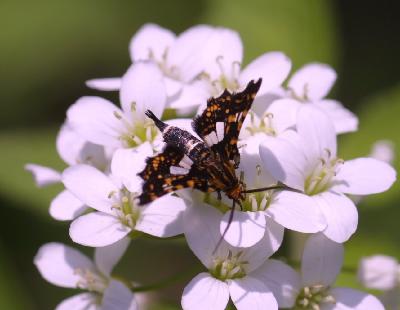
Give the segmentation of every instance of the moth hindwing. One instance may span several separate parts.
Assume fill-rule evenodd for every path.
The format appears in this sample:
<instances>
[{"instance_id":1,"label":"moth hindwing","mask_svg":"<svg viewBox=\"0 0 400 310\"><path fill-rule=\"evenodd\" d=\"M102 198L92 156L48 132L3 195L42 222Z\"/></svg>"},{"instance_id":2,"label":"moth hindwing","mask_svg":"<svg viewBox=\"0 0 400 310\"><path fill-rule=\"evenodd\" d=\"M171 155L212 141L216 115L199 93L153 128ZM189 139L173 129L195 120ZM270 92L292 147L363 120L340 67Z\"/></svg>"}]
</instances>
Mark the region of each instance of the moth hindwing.
<instances>
[{"instance_id":1,"label":"moth hindwing","mask_svg":"<svg viewBox=\"0 0 400 310\"><path fill-rule=\"evenodd\" d=\"M146 204L168 193L185 188L194 188L205 192L214 190L207 183L208 177L206 169L201 169L195 164L181 151L175 147L167 144L165 148L161 153L147 159L145 168L139 175L144 181L142 194L139 197L139 204Z\"/></svg>"},{"instance_id":2,"label":"moth hindwing","mask_svg":"<svg viewBox=\"0 0 400 310\"><path fill-rule=\"evenodd\" d=\"M193 123L193 129L209 146L214 152L219 154L223 159L232 160L235 164L235 168L239 167L240 157L237 145L240 131L247 114L260 87L261 83L261 78L257 82L251 81L242 92L234 93L225 90L222 95L216 98L210 98L207 102L207 107L200 116L196 117Z\"/></svg>"}]
</instances>

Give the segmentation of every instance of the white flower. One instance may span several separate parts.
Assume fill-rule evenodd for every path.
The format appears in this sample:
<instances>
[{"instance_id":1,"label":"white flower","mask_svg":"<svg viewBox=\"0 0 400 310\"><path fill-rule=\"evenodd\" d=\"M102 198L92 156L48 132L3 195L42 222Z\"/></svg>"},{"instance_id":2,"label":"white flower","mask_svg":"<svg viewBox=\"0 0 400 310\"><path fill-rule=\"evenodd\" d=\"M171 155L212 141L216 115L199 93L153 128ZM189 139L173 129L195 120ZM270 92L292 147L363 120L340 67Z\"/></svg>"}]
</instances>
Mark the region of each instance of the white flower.
<instances>
[{"instance_id":1,"label":"white flower","mask_svg":"<svg viewBox=\"0 0 400 310\"><path fill-rule=\"evenodd\" d=\"M72 309L81 310L134 310L137 308L135 299L133 294L126 285L119 281L112 278L111 273L113 268L118 262L124 253L129 244L129 239L125 238L111 246L96 249L95 256L93 261L75 249L60 243L49 243L42 246L39 250L34 259L35 264L42 276L49 282L57 286L71 288L75 288L88 291L68 298L61 302L56 308L58 310L68 310Z\"/></svg>"},{"instance_id":2,"label":"white flower","mask_svg":"<svg viewBox=\"0 0 400 310\"><path fill-rule=\"evenodd\" d=\"M255 99L254 106L264 106L265 96L268 96L270 92L280 86L287 76L291 67L291 61L286 55L280 52L272 52L266 53L260 56L253 61L242 70L241 68L242 58L242 44L239 36L235 32L229 31L222 31L215 36L215 41L222 45L215 43L214 46L219 47L219 50L210 49L209 53L214 55L209 57L211 60L196 86L199 89L204 89L201 93L198 89L196 95L201 96L201 104L198 111L203 111L208 97L220 95L225 88L233 92L241 90L252 80L262 78L262 84ZM174 103L173 107L180 107L184 104L183 100L179 100ZM208 81L204 84L201 84L202 81Z\"/></svg>"},{"instance_id":3,"label":"white flower","mask_svg":"<svg viewBox=\"0 0 400 310\"><path fill-rule=\"evenodd\" d=\"M221 32L214 40L221 42L227 42L217 46L221 49L217 51L210 51L217 56L209 64L204 73L210 81L213 88L212 94L217 95L221 93L225 88L231 91L237 91L243 88L252 80L262 78L263 82L258 92L258 97L261 97L273 89L279 87L289 74L291 67L291 62L289 58L281 52L269 52L262 55L254 60L242 70L241 67L243 55L242 50L242 43L239 36L235 33L236 38L231 36L234 34L230 32Z\"/></svg>"},{"instance_id":4,"label":"white flower","mask_svg":"<svg viewBox=\"0 0 400 310\"><path fill-rule=\"evenodd\" d=\"M245 139L251 136L263 134L274 137L278 136L286 130L292 128L296 125L298 108L298 103L292 99L279 99L271 103L261 116L251 110L248 117L245 120L240 135L240 139ZM245 140L240 143L242 144L251 144ZM258 145L254 146L258 151Z\"/></svg>"},{"instance_id":5,"label":"white flower","mask_svg":"<svg viewBox=\"0 0 400 310\"><path fill-rule=\"evenodd\" d=\"M197 25L186 30L177 37L170 31L153 24L145 24L132 39L130 45L130 50L131 58L134 63L138 61L149 60L155 62L162 73L167 90L168 98L176 95L186 83L190 83L202 72L207 61L207 51L211 44L212 39L216 32L221 29L206 25Z\"/></svg>"},{"instance_id":6,"label":"white flower","mask_svg":"<svg viewBox=\"0 0 400 310\"><path fill-rule=\"evenodd\" d=\"M59 183L61 180L61 173L56 170L52 168L35 164L26 164L24 169L30 172L31 172L33 177L34 177L35 184L39 187L46 187L46 186Z\"/></svg>"},{"instance_id":7,"label":"white flower","mask_svg":"<svg viewBox=\"0 0 400 310\"><path fill-rule=\"evenodd\" d=\"M107 170L109 165L109 160L103 147L86 141L74 131L67 122L61 128L57 137L56 144L57 150L59 155L67 165L86 164L91 165L103 171ZM72 220L84 212L87 208L84 204L67 190L63 190L51 201L49 212L54 219L62 221ZM61 182L61 173L51 168L34 164L27 164L24 168L33 174L36 184L41 187Z\"/></svg>"},{"instance_id":8,"label":"white flower","mask_svg":"<svg viewBox=\"0 0 400 310\"><path fill-rule=\"evenodd\" d=\"M334 128L328 116L317 108L303 107L298 114L297 133L290 130L286 131L276 138L266 136L264 141L260 147L260 155L265 167L276 179L290 187L297 189L312 197L316 201L325 217L328 225L324 232L327 237L336 242L343 242L349 239L357 228L358 216L357 210L354 204L345 194L367 195L382 192L390 188L396 178L396 171L386 163L370 158L361 158L350 160L345 162L337 157L336 144L336 136Z\"/></svg>"},{"instance_id":9,"label":"white flower","mask_svg":"<svg viewBox=\"0 0 400 310\"><path fill-rule=\"evenodd\" d=\"M62 177L65 187L80 200L97 211L81 216L72 222L70 229L70 236L75 242L89 246L99 247L111 244L121 239L134 230L160 237L169 237L182 233L181 222L181 215L185 205L181 199L170 195L163 196L144 206L137 205L136 198L141 189L141 179L137 175L144 167L146 157L153 153L150 144L146 143L135 149L119 149L114 154L111 166L111 172L109 176L88 165L76 165L65 170Z\"/></svg>"},{"instance_id":10,"label":"white flower","mask_svg":"<svg viewBox=\"0 0 400 310\"><path fill-rule=\"evenodd\" d=\"M343 260L343 246L328 239L323 234L319 233L311 236L307 241L304 249L301 267L301 274L299 274L293 269L280 261L274 260L268 260L259 268L260 272L260 277L267 286L270 287L278 302L280 308L311 309L337 310L346 309L357 309L361 310L370 309L379 310L384 308L380 301L374 296L349 288L333 287L336 278L340 271Z\"/></svg>"},{"instance_id":11,"label":"white flower","mask_svg":"<svg viewBox=\"0 0 400 310\"><path fill-rule=\"evenodd\" d=\"M358 276L359 280L365 287L373 289L386 290L391 289L400 284L400 266L396 259L393 257L382 255L374 255L376 256L365 257L360 261L359 265Z\"/></svg>"},{"instance_id":12,"label":"white flower","mask_svg":"<svg viewBox=\"0 0 400 310\"><path fill-rule=\"evenodd\" d=\"M82 97L68 109L67 114L69 124L83 137L87 140L93 143L113 148L130 148L135 147L147 141L153 141L157 133L154 123L145 116L144 112L148 109L152 110L160 118L166 105L166 95L161 73L153 63L146 62L142 62L132 65L122 79L121 83L120 98L122 110L109 101L99 97Z\"/></svg>"},{"instance_id":13,"label":"white flower","mask_svg":"<svg viewBox=\"0 0 400 310\"><path fill-rule=\"evenodd\" d=\"M377 140L372 146L371 151L368 157L369 157L385 162L391 165L394 159L394 146L392 142L387 140ZM357 195L352 195L351 198L354 202L354 203L359 204L361 200L362 202L363 196Z\"/></svg>"},{"instance_id":14,"label":"white flower","mask_svg":"<svg viewBox=\"0 0 400 310\"><path fill-rule=\"evenodd\" d=\"M184 215L185 235L190 248L209 271L201 273L191 280L184 290L181 303L184 310L206 309L221 310L225 309L230 297L238 310L257 309L278 309L277 303L269 288L257 278L259 266L280 247L283 236L283 229L278 225L270 221L271 230L256 246L244 249L231 246L223 241L214 253L215 248L221 236L219 232L219 223L223 214L213 208L204 204L191 206Z\"/></svg>"},{"instance_id":15,"label":"white flower","mask_svg":"<svg viewBox=\"0 0 400 310\"><path fill-rule=\"evenodd\" d=\"M276 88L266 95L263 104L258 104L254 109L260 114L264 111L268 104L280 98L294 99L297 103L297 109L306 104L312 107L317 107L325 111L334 123L335 130L338 134L343 133L356 131L358 126L358 118L351 112L344 107L340 102L330 99L325 99L336 80L336 72L329 66L325 64L315 63L311 63L304 66L294 73L288 82L287 89L281 88Z\"/></svg>"},{"instance_id":16,"label":"white flower","mask_svg":"<svg viewBox=\"0 0 400 310\"><path fill-rule=\"evenodd\" d=\"M392 142L387 140L378 140L373 144L371 152L369 156L376 159L383 161L389 164L393 163L394 157L394 146Z\"/></svg>"},{"instance_id":17,"label":"white flower","mask_svg":"<svg viewBox=\"0 0 400 310\"><path fill-rule=\"evenodd\" d=\"M313 63L304 66L294 73L288 83L288 92L289 96L298 100L304 103L312 103L312 105L318 107L326 112L334 123L334 126L337 133L343 133L356 131L358 126L358 118L353 113L348 110L339 102L335 100L325 98L330 91L337 78L336 72L329 66L325 64Z\"/></svg>"},{"instance_id":18,"label":"white flower","mask_svg":"<svg viewBox=\"0 0 400 310\"><path fill-rule=\"evenodd\" d=\"M204 88L207 87L204 83L198 83L197 78L199 74L205 71L206 67L210 62L214 62L226 43L219 40L221 33L228 34L228 37L234 39L238 37L237 33L229 29L209 26L207 25L199 25L189 28L178 36L169 30L161 27L155 24L144 24L133 37L129 47L132 63L136 64L140 62L147 61L154 63L160 72L169 102L174 107L181 109L187 107L197 106L202 103L198 95L206 98L210 96L204 92ZM96 79L88 81L87 86L102 90L117 90L123 88L123 80L116 78L109 78L105 79Z\"/></svg>"},{"instance_id":19,"label":"white flower","mask_svg":"<svg viewBox=\"0 0 400 310\"><path fill-rule=\"evenodd\" d=\"M243 211L237 207L231 224L224 238L229 243L234 246L241 247L248 247L252 246L261 240L268 229L268 218L272 220L286 228L305 233L313 233L321 231L326 227L326 221L317 203L311 198L303 194L292 191L282 190L284 191L267 191L247 194L245 199L242 203ZM259 153L258 147L265 138L263 134L259 134L248 139L244 140L245 145L241 150L241 162L238 170L244 173L244 182L246 185L246 189L254 189L261 188L276 184L277 182L262 165ZM220 226L221 235L224 232L229 222L230 211L228 210L223 217ZM229 206L232 204L230 199L223 201Z\"/></svg>"}]
</instances>

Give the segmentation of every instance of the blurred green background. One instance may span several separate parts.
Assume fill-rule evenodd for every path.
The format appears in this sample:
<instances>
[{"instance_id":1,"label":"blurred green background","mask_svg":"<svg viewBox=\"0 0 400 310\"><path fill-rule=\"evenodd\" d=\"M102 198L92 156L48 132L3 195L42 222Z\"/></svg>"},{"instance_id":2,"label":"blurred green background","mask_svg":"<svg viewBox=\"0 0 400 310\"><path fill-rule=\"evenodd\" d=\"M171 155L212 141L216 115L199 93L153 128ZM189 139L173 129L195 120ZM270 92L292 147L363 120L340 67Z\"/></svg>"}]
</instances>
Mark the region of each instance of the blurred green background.
<instances>
[{"instance_id":1,"label":"blurred green background","mask_svg":"<svg viewBox=\"0 0 400 310\"><path fill-rule=\"evenodd\" d=\"M389 1L378 5L375 1L271 0L241 1L237 0L108 1L102 0L38 1L2 0L0 4L0 165L0 216L2 220L0 227L0 309L52 309L62 299L73 294L73 291L55 287L42 280L33 265L32 260L39 246L52 240L73 244L68 238L68 223L54 222L47 213L50 200L60 189L56 186L44 189L35 188L31 176L23 170L24 163L31 162L62 169L63 165L55 152L55 138L69 105L82 95L99 94L84 87L84 81L91 78L122 75L130 63L128 45L130 38L143 23L155 22L178 33L195 24L202 23L231 27L241 34L244 44L246 62L266 51L283 50L292 60L295 68L312 61L327 62L338 71L339 79L331 96L338 99L360 116L360 132L340 137L339 153L344 159L368 154L372 143L379 139L389 139L400 146L400 82L399 41L400 21L396 13L400 8L399 2ZM162 290L151 309L178 309L181 290L197 271L181 272L196 264L201 271L201 266L187 249L178 241L139 240L131 246L128 254L117 268L117 272L127 272L131 278L144 284L156 282L158 278L181 273L183 278L170 288ZM360 219L358 233L346 244L345 265L353 269L361 256L382 253L400 257L400 235L398 226L400 215L400 187L396 184L389 192L366 199L359 205ZM354 274L347 272L338 279L339 283L358 288ZM117 94L105 94L116 102ZM394 164L399 169L399 159Z\"/></svg>"}]
</instances>

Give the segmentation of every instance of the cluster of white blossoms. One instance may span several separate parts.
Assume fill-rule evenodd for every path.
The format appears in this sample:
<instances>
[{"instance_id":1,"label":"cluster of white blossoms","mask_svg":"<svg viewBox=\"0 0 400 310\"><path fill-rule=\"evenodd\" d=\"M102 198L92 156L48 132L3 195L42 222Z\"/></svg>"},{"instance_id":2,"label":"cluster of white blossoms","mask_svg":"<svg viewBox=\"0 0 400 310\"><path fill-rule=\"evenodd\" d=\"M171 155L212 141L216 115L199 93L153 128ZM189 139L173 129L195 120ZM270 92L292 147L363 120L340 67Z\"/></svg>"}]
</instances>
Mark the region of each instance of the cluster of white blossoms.
<instances>
[{"instance_id":1,"label":"cluster of white blossoms","mask_svg":"<svg viewBox=\"0 0 400 310\"><path fill-rule=\"evenodd\" d=\"M186 310L205 309L224 310L230 301L238 309L384 309L379 300L371 295L350 288L332 287L341 268L344 253L342 244L356 232L358 220L356 202L363 196L386 191L395 182L396 174L383 150L372 156L347 160L338 157L337 135L357 130L358 118L339 102L326 98L336 79L336 72L328 65L316 63L307 64L291 75L291 60L280 52L266 52L246 66L242 67L243 47L238 33L230 29L201 25L193 27L178 35L155 24L145 24L133 37L129 47L132 64L122 77L90 80L87 85L98 90L119 91L119 106L101 97L89 96L80 98L68 109L66 120L57 136L57 151L68 166L63 172L30 163L26 168L32 172L39 186L60 182L66 187L51 203L50 214L56 220L71 221L69 234L74 243L95 248L94 262L73 248L59 243L50 243L41 247L34 261L42 276L54 285L79 288L85 291L60 303L56 309L136 309L138 305L133 282L111 272L113 267L122 257L129 244L129 240L146 234L161 238L183 235L189 247L205 267L205 271L192 279L183 290L182 307ZM161 134L144 112L148 109L161 118L166 109L172 109L179 116L192 116L202 112L209 97L218 96L226 89L233 92L242 91L249 81L259 79L263 81L239 137L241 163L236 172L242 174L247 188L259 188L281 183L295 190L270 190L247 194L241 209L237 210L223 241L219 241L229 222L231 200L223 195L221 201L216 195L192 189L185 189L160 197L142 207L136 198L142 193L142 180L137 174L143 170L146 158L160 152L164 146ZM282 244L285 229L311 234L306 243L299 273L282 261L270 258ZM177 118L164 121L193 133L190 118Z\"/></svg>"}]
</instances>

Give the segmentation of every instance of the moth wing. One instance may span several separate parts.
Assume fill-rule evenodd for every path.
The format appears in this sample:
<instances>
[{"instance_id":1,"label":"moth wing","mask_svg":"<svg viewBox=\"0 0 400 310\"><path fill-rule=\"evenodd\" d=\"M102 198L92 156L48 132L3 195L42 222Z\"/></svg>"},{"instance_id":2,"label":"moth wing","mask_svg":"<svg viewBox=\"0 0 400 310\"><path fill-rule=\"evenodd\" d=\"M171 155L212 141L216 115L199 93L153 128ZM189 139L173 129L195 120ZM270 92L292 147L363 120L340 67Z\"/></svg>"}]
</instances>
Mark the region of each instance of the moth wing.
<instances>
[{"instance_id":1,"label":"moth wing","mask_svg":"<svg viewBox=\"0 0 400 310\"><path fill-rule=\"evenodd\" d=\"M163 152L147 159L146 166L143 171L138 174L144 181L142 188L142 193L139 197L139 204L146 204L168 193L185 188L192 188L200 190L204 192L210 192L215 190L208 185L209 176L206 170L199 167L194 163L180 150L168 144L163 151Z\"/></svg>"},{"instance_id":2,"label":"moth wing","mask_svg":"<svg viewBox=\"0 0 400 310\"><path fill-rule=\"evenodd\" d=\"M210 98L207 102L207 107L200 116L196 117L193 123L193 128L198 135L205 141L214 152L219 154L222 158L234 161L236 169L239 165L240 159L237 143L240 131L244 121L250 109L256 95L261 85L261 78L256 82L250 81L246 87L242 92L234 93L225 90L222 95L216 98Z\"/></svg>"}]
</instances>

